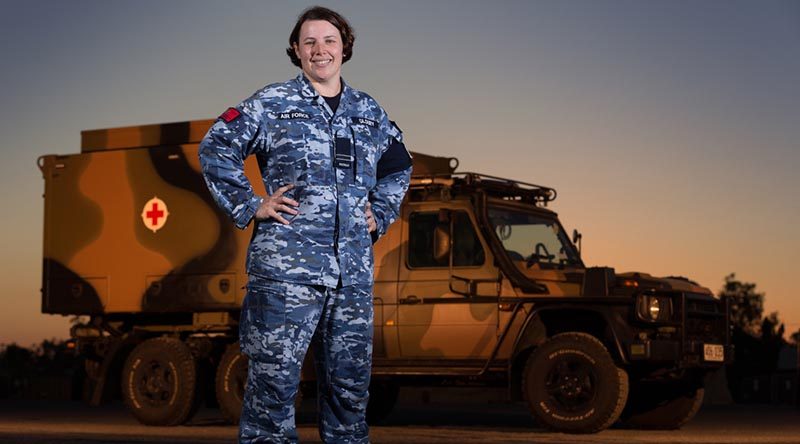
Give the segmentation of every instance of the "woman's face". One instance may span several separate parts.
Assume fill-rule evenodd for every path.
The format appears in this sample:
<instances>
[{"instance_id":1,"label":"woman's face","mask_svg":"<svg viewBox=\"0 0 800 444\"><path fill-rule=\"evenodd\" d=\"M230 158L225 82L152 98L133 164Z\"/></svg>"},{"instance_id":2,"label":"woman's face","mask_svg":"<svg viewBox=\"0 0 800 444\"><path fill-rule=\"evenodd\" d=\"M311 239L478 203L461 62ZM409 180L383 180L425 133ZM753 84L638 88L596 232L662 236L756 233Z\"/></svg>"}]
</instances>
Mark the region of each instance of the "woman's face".
<instances>
[{"instance_id":1,"label":"woman's face","mask_svg":"<svg viewBox=\"0 0 800 444\"><path fill-rule=\"evenodd\" d=\"M300 60L303 72L313 82L328 84L339 81L342 63L343 45L340 32L334 25L325 20L308 20L301 25L299 40L294 49L297 56Z\"/></svg>"}]
</instances>

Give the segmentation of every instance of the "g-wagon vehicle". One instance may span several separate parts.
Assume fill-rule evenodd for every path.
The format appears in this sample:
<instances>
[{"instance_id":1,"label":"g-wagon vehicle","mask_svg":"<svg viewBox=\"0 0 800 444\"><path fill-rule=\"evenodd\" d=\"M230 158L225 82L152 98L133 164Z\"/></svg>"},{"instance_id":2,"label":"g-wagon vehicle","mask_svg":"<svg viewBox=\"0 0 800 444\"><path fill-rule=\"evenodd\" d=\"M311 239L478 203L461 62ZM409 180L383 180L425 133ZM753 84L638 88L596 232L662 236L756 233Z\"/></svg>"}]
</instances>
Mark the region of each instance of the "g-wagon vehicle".
<instances>
[{"instance_id":1,"label":"g-wagon vehicle","mask_svg":"<svg viewBox=\"0 0 800 444\"><path fill-rule=\"evenodd\" d=\"M402 385L506 386L510 400L526 401L535 420L554 430L571 433L598 432L618 421L629 427L672 429L694 417L704 398L704 377L731 359L729 305L707 289L683 277L658 278L642 273L618 273L611 267L586 267L579 252L580 234L568 235L549 205L557 196L553 188L475 173L457 172L457 159L414 154L414 176L399 219L375 246L373 382L370 389L369 420L375 422L389 414ZM96 405L118 394L142 424L177 425L188 420L202 401L216 401L228 419L238 420L248 361L238 348L238 318L247 280L244 265L250 230L239 231L214 204L201 175L196 149L212 120L84 131L79 154L42 156L37 162L45 180L42 312L82 317L70 330L85 361L88 400ZM247 159L246 172L257 192L265 194L255 159ZM312 381L311 366L305 365L303 381Z\"/></svg>"}]
</instances>

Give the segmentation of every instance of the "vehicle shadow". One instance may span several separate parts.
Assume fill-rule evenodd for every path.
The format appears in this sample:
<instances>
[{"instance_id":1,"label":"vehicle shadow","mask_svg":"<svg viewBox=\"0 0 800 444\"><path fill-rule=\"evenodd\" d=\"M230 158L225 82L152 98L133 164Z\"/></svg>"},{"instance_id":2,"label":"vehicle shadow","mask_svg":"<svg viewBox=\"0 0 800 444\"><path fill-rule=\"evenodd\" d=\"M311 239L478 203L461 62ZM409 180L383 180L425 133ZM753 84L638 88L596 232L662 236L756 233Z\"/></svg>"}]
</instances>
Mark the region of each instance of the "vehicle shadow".
<instances>
[{"instance_id":1,"label":"vehicle shadow","mask_svg":"<svg viewBox=\"0 0 800 444\"><path fill-rule=\"evenodd\" d=\"M538 425L531 416L527 406L524 402L512 402L504 399L505 391L491 388L415 387L402 387L397 403L391 413L382 420L369 424L374 427L400 427L415 426L467 428L515 432L548 432L548 430ZM204 408L189 422L184 426L197 427L231 426L220 414L218 409ZM317 424L317 398L309 395L301 403L296 413L296 422L299 427Z\"/></svg>"},{"instance_id":2,"label":"vehicle shadow","mask_svg":"<svg viewBox=\"0 0 800 444\"><path fill-rule=\"evenodd\" d=\"M403 387L401 391L398 401L391 413L385 419L373 425L386 427L401 426L415 426L489 428L493 430L522 431L527 432L539 430L547 431L534 421L525 403L507 401L505 389L448 387L419 388Z\"/></svg>"}]
</instances>

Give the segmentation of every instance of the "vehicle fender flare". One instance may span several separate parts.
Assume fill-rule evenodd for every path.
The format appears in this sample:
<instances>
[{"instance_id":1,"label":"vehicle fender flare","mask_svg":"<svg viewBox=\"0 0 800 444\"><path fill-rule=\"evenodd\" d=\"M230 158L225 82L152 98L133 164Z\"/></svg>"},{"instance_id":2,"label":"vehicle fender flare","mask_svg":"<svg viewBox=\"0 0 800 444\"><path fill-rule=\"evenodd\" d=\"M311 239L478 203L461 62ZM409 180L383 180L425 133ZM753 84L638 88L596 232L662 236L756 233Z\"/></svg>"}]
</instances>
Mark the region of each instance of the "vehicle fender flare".
<instances>
[{"instance_id":1,"label":"vehicle fender flare","mask_svg":"<svg viewBox=\"0 0 800 444\"><path fill-rule=\"evenodd\" d=\"M509 386L511 398L515 400L521 400L521 392L520 375L530 353L549 338L556 334L568 331L577 331L591 334L595 336L609 348L609 352L616 361L623 364L627 363L624 347L618 331L618 324L623 321L617 317L608 305L567 304L559 303L557 304L536 304L528 315L514 343L508 369ZM563 326L555 326L559 319L569 319L573 321ZM578 319L591 319L594 323L581 324Z\"/></svg>"}]
</instances>

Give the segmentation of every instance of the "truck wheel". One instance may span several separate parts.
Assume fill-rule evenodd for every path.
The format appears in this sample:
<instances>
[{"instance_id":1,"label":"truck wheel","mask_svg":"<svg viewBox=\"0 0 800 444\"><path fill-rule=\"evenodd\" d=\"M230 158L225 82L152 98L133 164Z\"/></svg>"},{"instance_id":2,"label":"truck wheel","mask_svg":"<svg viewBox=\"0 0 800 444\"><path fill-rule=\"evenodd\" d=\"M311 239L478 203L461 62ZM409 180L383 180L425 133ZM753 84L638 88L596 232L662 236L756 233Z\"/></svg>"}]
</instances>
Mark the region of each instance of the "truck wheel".
<instances>
[{"instance_id":1,"label":"truck wheel","mask_svg":"<svg viewBox=\"0 0 800 444\"><path fill-rule=\"evenodd\" d=\"M392 411L397 401L399 393L399 385L395 383L385 380L377 380L373 379L369 388L369 399L367 407L366 417L367 423L371 425L380 424Z\"/></svg>"},{"instance_id":2,"label":"truck wheel","mask_svg":"<svg viewBox=\"0 0 800 444\"><path fill-rule=\"evenodd\" d=\"M632 388L630 397L621 416L620 425L626 428L661 430L669 430L678 429L691 420L698 412L702 404L705 390L701 387L684 385L677 388L674 384L636 384Z\"/></svg>"},{"instance_id":3,"label":"truck wheel","mask_svg":"<svg viewBox=\"0 0 800 444\"><path fill-rule=\"evenodd\" d=\"M216 398L223 415L229 423L239 424L248 374L248 357L240 351L239 342L234 342L227 347L221 358L217 369L215 382ZM295 410L299 409L303 399L303 388L299 386L295 400Z\"/></svg>"},{"instance_id":4,"label":"truck wheel","mask_svg":"<svg viewBox=\"0 0 800 444\"><path fill-rule=\"evenodd\" d=\"M221 358L217 369L215 386L216 388L216 398L223 415L230 423L238 424L242 408L244 391L247 379L248 365L248 358L240 350L239 343L235 342L227 347Z\"/></svg>"},{"instance_id":5,"label":"truck wheel","mask_svg":"<svg viewBox=\"0 0 800 444\"><path fill-rule=\"evenodd\" d=\"M122 375L122 396L125 403L139 422L148 425L171 426L183 424L195 413L198 406L195 397L196 372L196 363L188 347L183 342L174 338L160 337L147 340L136 346L127 358Z\"/></svg>"},{"instance_id":6,"label":"truck wheel","mask_svg":"<svg viewBox=\"0 0 800 444\"><path fill-rule=\"evenodd\" d=\"M523 391L526 396L533 416L543 425L554 430L567 433L593 433L607 428L619 418L628 395L628 382L627 373L617 367L603 344L593 336L578 332L556 334L535 350L528 359L523 375Z\"/></svg>"}]
</instances>

